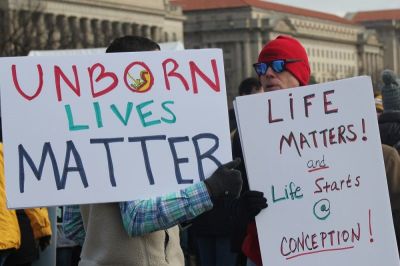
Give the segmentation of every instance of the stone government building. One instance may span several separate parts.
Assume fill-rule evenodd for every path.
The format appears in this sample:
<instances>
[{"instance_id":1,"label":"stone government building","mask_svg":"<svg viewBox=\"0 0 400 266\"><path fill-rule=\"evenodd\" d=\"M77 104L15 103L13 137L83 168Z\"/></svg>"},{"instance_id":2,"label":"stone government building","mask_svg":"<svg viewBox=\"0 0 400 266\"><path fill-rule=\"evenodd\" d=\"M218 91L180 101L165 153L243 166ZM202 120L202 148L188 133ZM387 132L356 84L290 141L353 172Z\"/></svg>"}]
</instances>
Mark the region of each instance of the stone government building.
<instances>
[{"instance_id":1,"label":"stone government building","mask_svg":"<svg viewBox=\"0 0 400 266\"><path fill-rule=\"evenodd\" d=\"M218 47L223 49L228 91L230 98L236 95L238 85L243 78L256 75L252 69L252 64L257 60L258 54L264 44L278 35L285 34L293 36L299 39L305 47L309 56L312 74L316 82L323 82L361 75L371 75L375 85L378 83L380 73L384 66L383 56L385 50L375 30L366 28L352 20L329 14L260 0L224 0L218 1L196 0L175 0L174 2L182 6L183 12L187 18L184 23L185 48Z\"/></svg>"},{"instance_id":2,"label":"stone government building","mask_svg":"<svg viewBox=\"0 0 400 266\"><path fill-rule=\"evenodd\" d=\"M0 0L0 34L1 38L0 55L26 55L30 50L104 47L108 45L110 41L116 37L128 34L140 35L151 38L158 42L163 42L183 40L183 25L184 17L179 7L170 5L169 0L153 0L149 1L129 0Z\"/></svg>"},{"instance_id":3,"label":"stone government building","mask_svg":"<svg viewBox=\"0 0 400 266\"><path fill-rule=\"evenodd\" d=\"M400 9L395 9L391 10L367 11L362 12L350 13L346 15L346 18L350 19L355 22L361 24L366 28L375 30L380 40L384 46L384 67L394 70L394 72L400 74Z\"/></svg>"},{"instance_id":4,"label":"stone government building","mask_svg":"<svg viewBox=\"0 0 400 266\"><path fill-rule=\"evenodd\" d=\"M363 12L352 14L345 18L325 13L258 0L153 0L149 1L129 0L0 0L0 56L26 55L30 50L43 50L105 47L113 38L127 34L146 36L159 42L184 41L186 48L201 48L214 47L223 49L229 102L236 95L237 87L242 79L255 75L251 65L255 62L259 51L265 43L280 34L287 34L298 38L304 45L309 55L313 76L316 82L323 82L360 75L371 75L376 89L381 70L387 67L399 72L399 39L400 9L391 11L390 15L382 11L368 16Z\"/></svg>"}]
</instances>

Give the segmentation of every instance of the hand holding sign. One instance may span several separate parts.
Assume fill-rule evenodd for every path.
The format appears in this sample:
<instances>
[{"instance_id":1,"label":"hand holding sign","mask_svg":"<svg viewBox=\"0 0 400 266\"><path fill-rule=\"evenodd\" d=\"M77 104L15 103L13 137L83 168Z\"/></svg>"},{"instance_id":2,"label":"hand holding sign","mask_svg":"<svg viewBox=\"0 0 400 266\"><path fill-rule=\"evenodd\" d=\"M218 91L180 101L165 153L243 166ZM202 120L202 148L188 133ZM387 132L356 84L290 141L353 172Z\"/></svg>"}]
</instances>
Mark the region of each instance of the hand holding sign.
<instances>
[{"instance_id":1,"label":"hand holding sign","mask_svg":"<svg viewBox=\"0 0 400 266\"><path fill-rule=\"evenodd\" d=\"M237 167L240 163L242 161L238 158L221 166L208 178L204 181L208 189L211 198L217 198L223 196L230 196L237 197L241 190L243 181L242 180L240 171L233 168Z\"/></svg>"},{"instance_id":2,"label":"hand holding sign","mask_svg":"<svg viewBox=\"0 0 400 266\"><path fill-rule=\"evenodd\" d=\"M235 218L240 219L244 219L247 221L253 218L260 213L262 209L268 208L267 200L264 196L264 192L254 191L245 191L233 204L233 211Z\"/></svg>"}]
</instances>

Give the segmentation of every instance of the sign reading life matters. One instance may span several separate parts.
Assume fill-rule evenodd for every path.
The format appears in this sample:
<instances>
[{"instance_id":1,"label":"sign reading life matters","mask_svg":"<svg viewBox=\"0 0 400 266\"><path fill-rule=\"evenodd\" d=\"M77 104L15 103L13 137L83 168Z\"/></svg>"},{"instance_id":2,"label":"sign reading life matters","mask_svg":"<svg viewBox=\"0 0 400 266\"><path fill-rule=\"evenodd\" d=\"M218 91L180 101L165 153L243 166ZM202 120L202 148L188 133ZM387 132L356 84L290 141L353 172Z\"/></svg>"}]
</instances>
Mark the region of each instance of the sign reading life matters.
<instances>
[{"instance_id":1,"label":"sign reading life matters","mask_svg":"<svg viewBox=\"0 0 400 266\"><path fill-rule=\"evenodd\" d=\"M247 172L251 189L263 191L270 206L256 217L258 235L264 264L277 266L286 265L306 266L321 265L329 266L346 265L399 265L399 260L390 207L387 184L383 160L373 96L373 91L369 77L359 77L339 81L236 98L235 105Z\"/></svg>"},{"instance_id":2,"label":"sign reading life matters","mask_svg":"<svg viewBox=\"0 0 400 266\"><path fill-rule=\"evenodd\" d=\"M133 53L118 53L88 56L36 57L4 58L0 60L0 79L7 199L9 208L123 201L162 195L168 192L173 192L206 178L220 165L231 159L230 142L222 52L216 49L178 51L160 51Z\"/></svg>"}]
</instances>

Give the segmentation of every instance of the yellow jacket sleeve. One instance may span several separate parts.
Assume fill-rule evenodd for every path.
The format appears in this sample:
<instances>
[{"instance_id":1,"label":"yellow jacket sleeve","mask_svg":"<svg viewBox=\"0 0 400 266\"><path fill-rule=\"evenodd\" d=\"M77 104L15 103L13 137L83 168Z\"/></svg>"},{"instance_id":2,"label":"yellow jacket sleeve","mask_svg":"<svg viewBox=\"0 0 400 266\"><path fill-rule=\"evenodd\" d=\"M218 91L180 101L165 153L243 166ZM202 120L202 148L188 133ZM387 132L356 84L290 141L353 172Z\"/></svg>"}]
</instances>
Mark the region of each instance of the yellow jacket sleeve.
<instances>
[{"instance_id":1,"label":"yellow jacket sleeve","mask_svg":"<svg viewBox=\"0 0 400 266\"><path fill-rule=\"evenodd\" d=\"M6 205L5 180L4 170L3 151L3 147L1 142L0 144L0 250L15 248L19 248L21 240L20 239L20 231L17 218L15 210L9 210Z\"/></svg>"},{"instance_id":2,"label":"yellow jacket sleeve","mask_svg":"<svg viewBox=\"0 0 400 266\"><path fill-rule=\"evenodd\" d=\"M49 219L48 214L47 208L34 208L30 209L25 209L25 212L28 217L30 221L31 226L33 230L35 240L45 236L50 236L52 233L51 228L51 224Z\"/></svg>"}]
</instances>

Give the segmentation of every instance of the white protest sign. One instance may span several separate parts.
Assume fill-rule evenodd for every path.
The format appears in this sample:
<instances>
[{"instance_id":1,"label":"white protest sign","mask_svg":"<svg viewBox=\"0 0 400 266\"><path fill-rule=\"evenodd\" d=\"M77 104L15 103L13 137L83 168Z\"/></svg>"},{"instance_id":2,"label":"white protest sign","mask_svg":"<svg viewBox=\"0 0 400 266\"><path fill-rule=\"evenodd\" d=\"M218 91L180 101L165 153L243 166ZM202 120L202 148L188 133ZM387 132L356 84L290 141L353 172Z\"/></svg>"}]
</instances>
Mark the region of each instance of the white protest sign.
<instances>
[{"instance_id":1,"label":"white protest sign","mask_svg":"<svg viewBox=\"0 0 400 266\"><path fill-rule=\"evenodd\" d=\"M236 98L235 106L240 127L240 133L248 176L251 189L263 191L270 206L256 217L258 235L264 264L277 266L286 265L310 266L317 265L333 266L342 265L399 265L399 261L390 207L387 184L370 77L359 77L322 84Z\"/></svg>"},{"instance_id":2,"label":"white protest sign","mask_svg":"<svg viewBox=\"0 0 400 266\"><path fill-rule=\"evenodd\" d=\"M208 177L219 165L231 159L230 142L222 51L217 49L177 51L160 51L133 53L119 53L84 56L26 57L0 58L0 81L7 197L8 206L12 208L120 201L156 196L175 191Z\"/></svg>"}]
</instances>

